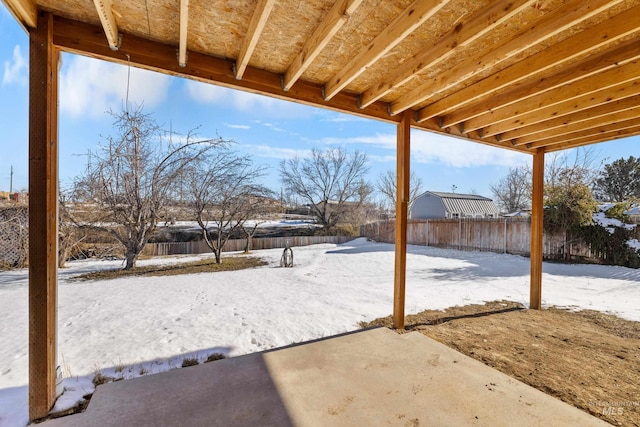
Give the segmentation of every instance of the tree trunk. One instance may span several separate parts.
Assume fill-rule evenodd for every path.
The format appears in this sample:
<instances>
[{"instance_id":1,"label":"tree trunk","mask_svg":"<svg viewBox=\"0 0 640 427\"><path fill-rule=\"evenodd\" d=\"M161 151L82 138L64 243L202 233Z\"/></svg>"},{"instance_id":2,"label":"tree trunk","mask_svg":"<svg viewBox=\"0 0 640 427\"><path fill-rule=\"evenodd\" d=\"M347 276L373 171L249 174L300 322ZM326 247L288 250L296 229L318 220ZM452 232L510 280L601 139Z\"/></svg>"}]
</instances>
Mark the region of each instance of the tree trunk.
<instances>
[{"instance_id":1,"label":"tree trunk","mask_svg":"<svg viewBox=\"0 0 640 427\"><path fill-rule=\"evenodd\" d=\"M126 254L126 264L124 269L127 270L134 268L138 257L138 252L137 254L135 250L128 248Z\"/></svg>"},{"instance_id":2,"label":"tree trunk","mask_svg":"<svg viewBox=\"0 0 640 427\"><path fill-rule=\"evenodd\" d=\"M221 264L221 248L216 248L214 249L215 259L217 264Z\"/></svg>"},{"instance_id":3,"label":"tree trunk","mask_svg":"<svg viewBox=\"0 0 640 427\"><path fill-rule=\"evenodd\" d=\"M252 235L248 233L246 235L246 245L244 251L245 254L249 254L251 252L252 246Z\"/></svg>"}]
</instances>

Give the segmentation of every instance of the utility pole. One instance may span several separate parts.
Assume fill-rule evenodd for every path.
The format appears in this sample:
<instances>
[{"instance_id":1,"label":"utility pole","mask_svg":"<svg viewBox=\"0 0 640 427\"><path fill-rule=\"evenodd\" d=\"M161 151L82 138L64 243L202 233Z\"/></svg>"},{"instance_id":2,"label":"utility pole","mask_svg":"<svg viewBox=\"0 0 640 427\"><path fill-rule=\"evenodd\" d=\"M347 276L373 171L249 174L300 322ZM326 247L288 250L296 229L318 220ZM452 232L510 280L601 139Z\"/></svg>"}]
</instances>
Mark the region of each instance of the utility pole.
<instances>
[{"instance_id":1,"label":"utility pole","mask_svg":"<svg viewBox=\"0 0 640 427\"><path fill-rule=\"evenodd\" d=\"M13 167L11 164L10 173L10 192L8 193L13 193L12 187L13 173Z\"/></svg>"}]
</instances>

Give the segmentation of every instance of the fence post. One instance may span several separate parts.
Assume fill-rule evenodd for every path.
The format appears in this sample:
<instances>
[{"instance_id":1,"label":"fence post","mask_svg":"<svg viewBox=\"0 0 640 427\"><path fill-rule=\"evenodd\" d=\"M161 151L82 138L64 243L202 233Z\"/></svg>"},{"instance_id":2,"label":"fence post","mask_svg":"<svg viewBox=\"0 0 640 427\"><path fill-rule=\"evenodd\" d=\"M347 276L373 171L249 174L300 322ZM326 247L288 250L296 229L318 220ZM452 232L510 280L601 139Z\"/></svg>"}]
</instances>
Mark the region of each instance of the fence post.
<instances>
[{"instance_id":1,"label":"fence post","mask_svg":"<svg viewBox=\"0 0 640 427\"><path fill-rule=\"evenodd\" d=\"M462 236L462 229L461 222L462 218L459 217L458 219L459 219L458 229L459 233L459 241L458 250L461 250Z\"/></svg>"},{"instance_id":2,"label":"fence post","mask_svg":"<svg viewBox=\"0 0 640 427\"><path fill-rule=\"evenodd\" d=\"M504 249L503 253L507 253L507 219L505 216L504 221Z\"/></svg>"},{"instance_id":3,"label":"fence post","mask_svg":"<svg viewBox=\"0 0 640 427\"><path fill-rule=\"evenodd\" d=\"M426 246L429 246L429 219L427 219L425 224L426 228Z\"/></svg>"}]
</instances>

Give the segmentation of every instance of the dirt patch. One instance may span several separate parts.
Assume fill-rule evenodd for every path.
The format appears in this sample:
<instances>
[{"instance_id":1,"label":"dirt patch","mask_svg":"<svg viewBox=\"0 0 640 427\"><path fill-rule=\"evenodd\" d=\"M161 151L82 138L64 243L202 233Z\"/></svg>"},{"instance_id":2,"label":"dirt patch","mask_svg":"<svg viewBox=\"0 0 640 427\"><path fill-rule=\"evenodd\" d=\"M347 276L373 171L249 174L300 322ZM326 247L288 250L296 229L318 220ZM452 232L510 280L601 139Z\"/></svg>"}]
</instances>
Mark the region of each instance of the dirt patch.
<instances>
[{"instance_id":1,"label":"dirt patch","mask_svg":"<svg viewBox=\"0 0 640 427\"><path fill-rule=\"evenodd\" d=\"M222 264L216 264L214 259L210 259L180 264L164 265L141 266L130 270L116 269L118 270L104 270L75 276L71 279L84 280L108 280L122 277L137 276L163 276L223 271L233 271L267 265L268 263L262 259L254 257L240 256L234 257L224 257Z\"/></svg>"},{"instance_id":2,"label":"dirt patch","mask_svg":"<svg viewBox=\"0 0 640 427\"><path fill-rule=\"evenodd\" d=\"M485 304L450 308L444 311L429 310L407 317L405 330L398 332L418 331L485 364L615 425L640 426L640 323L626 320L596 311L572 311L556 308L541 310L528 310L513 302L498 301ZM360 326L392 326L392 317L385 317Z\"/></svg>"}]
</instances>

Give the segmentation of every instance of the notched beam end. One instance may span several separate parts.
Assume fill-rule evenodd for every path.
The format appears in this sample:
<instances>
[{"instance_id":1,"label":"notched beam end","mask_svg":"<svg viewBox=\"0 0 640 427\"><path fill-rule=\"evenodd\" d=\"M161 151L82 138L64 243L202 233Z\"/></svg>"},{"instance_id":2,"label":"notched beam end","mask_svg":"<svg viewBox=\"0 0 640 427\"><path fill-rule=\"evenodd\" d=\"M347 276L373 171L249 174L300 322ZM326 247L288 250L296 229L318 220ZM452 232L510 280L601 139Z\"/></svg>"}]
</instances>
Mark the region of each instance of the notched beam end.
<instances>
[{"instance_id":1,"label":"notched beam end","mask_svg":"<svg viewBox=\"0 0 640 427\"><path fill-rule=\"evenodd\" d=\"M119 50L121 45L122 45L122 34L118 34L116 41L116 44L111 44L110 42L109 46L112 51L117 51Z\"/></svg>"}]
</instances>

